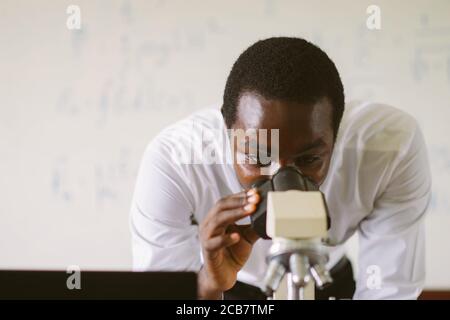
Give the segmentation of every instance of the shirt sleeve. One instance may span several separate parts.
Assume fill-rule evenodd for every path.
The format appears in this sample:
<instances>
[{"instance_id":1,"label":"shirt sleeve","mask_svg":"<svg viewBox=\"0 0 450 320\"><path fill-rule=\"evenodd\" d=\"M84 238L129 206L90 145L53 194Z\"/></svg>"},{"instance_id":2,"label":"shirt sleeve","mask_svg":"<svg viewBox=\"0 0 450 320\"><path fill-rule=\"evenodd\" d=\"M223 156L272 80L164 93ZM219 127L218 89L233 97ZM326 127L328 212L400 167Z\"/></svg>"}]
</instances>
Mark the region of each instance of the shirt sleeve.
<instances>
[{"instance_id":1,"label":"shirt sleeve","mask_svg":"<svg viewBox=\"0 0 450 320\"><path fill-rule=\"evenodd\" d=\"M194 223L195 219L193 215L194 210L192 196L179 165L170 158L170 154L161 143L153 142L145 151L138 175L131 207L130 224L132 240L133 270L138 271L197 271L201 268L200 246L198 235L198 226Z\"/></svg>"},{"instance_id":2,"label":"shirt sleeve","mask_svg":"<svg viewBox=\"0 0 450 320\"><path fill-rule=\"evenodd\" d=\"M359 242L358 277L354 299L416 299L420 293L424 284L425 276L425 249L424 216L430 202L431 190L431 177L425 143L420 128L416 124L411 141L395 165L393 172L385 190L378 198L370 215L359 224Z\"/></svg>"}]
</instances>

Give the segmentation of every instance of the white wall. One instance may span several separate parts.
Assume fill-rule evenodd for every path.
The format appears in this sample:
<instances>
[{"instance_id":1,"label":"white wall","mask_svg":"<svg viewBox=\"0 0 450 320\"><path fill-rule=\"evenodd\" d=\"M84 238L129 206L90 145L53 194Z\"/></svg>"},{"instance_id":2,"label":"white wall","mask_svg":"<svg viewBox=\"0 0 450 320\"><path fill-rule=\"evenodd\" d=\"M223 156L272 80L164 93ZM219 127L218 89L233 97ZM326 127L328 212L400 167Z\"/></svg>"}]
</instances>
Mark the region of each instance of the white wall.
<instances>
[{"instance_id":1,"label":"white wall","mask_svg":"<svg viewBox=\"0 0 450 320\"><path fill-rule=\"evenodd\" d=\"M131 262L128 223L128 211L136 173L144 146L162 127L212 102L220 101L226 77L234 60L242 50L258 39L276 35L286 35L306 37L324 48L336 62L343 78L348 98L371 99L392 104L409 112L418 118L426 135L433 167L435 194L428 222L428 287L450 287L450 250L446 249L450 239L449 227L450 145L449 135L450 101L450 1L376 1L382 11L382 30L373 32L366 28L366 9L371 1L164 1L58 0L0 0L0 267L35 268L63 268L72 263L85 268L129 269ZM66 29L66 7L76 3L81 8L82 28L78 32Z\"/></svg>"}]
</instances>

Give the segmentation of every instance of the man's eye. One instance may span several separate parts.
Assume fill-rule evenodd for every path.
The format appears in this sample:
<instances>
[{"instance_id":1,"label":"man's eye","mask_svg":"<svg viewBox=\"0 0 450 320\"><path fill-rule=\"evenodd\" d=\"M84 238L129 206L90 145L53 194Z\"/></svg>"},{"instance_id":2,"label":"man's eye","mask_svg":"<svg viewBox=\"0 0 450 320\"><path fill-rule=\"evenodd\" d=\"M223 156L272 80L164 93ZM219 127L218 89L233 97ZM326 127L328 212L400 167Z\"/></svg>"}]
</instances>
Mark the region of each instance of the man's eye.
<instances>
[{"instance_id":1,"label":"man's eye","mask_svg":"<svg viewBox=\"0 0 450 320\"><path fill-rule=\"evenodd\" d=\"M256 164L260 167L269 167L271 165L271 161L270 161L266 163L263 163L259 162Z\"/></svg>"},{"instance_id":2,"label":"man's eye","mask_svg":"<svg viewBox=\"0 0 450 320\"><path fill-rule=\"evenodd\" d=\"M246 157L246 161L247 160L249 164L258 166L259 167L267 167L271 165L271 161L270 161L263 163L260 160L258 156L252 155L248 155L247 153Z\"/></svg>"},{"instance_id":3,"label":"man's eye","mask_svg":"<svg viewBox=\"0 0 450 320\"><path fill-rule=\"evenodd\" d=\"M304 157L299 159L298 164L301 165L312 165L317 164L320 160L321 162L321 157L319 156L307 156L309 157Z\"/></svg>"}]
</instances>

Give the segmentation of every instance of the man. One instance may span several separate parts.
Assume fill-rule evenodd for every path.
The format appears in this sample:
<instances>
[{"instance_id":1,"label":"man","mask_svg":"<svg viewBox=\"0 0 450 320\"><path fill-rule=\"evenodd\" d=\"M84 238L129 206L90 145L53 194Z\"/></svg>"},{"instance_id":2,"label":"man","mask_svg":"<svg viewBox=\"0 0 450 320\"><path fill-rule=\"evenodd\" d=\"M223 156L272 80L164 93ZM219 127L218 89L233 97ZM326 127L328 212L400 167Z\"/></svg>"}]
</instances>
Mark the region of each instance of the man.
<instances>
[{"instance_id":1,"label":"man","mask_svg":"<svg viewBox=\"0 0 450 320\"><path fill-rule=\"evenodd\" d=\"M386 105L357 102L344 105L344 91L336 66L321 49L303 39L280 37L259 41L243 52L233 66L227 81L221 108L212 108L201 111L165 129L148 146L140 168L131 210L131 221L134 270L192 270L198 272L199 297L208 299L233 298L263 298L258 289L266 269L265 256L272 241L259 239L247 222L260 200L257 191L250 188L251 184L263 175L270 175L282 166L294 166L320 186L329 207L331 224L326 241L330 246L328 266L335 281L331 287L323 291L316 290L317 298L394 299L416 299L420 293L424 280L424 215L429 202L431 179L424 140L416 121L404 112ZM255 141L230 139L230 131L264 130L279 133L277 143L266 142L269 153L277 153L277 157L263 163L251 145ZM359 233L359 270L355 289L352 268L344 253L344 244L355 232ZM205 144L197 141L204 140L208 131L215 133L213 145L207 143L208 154L226 161L207 161L198 157L204 154ZM256 139L256 149L263 147ZM241 158L254 161L235 161Z\"/></svg>"}]
</instances>

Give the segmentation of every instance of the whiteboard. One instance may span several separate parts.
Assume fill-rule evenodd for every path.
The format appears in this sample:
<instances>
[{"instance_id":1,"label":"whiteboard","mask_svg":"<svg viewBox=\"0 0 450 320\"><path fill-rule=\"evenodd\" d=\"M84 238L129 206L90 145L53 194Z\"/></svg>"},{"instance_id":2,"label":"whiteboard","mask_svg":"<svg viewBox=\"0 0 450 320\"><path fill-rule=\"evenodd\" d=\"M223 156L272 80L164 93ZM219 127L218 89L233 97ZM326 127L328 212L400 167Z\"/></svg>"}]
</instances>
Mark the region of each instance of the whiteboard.
<instances>
[{"instance_id":1,"label":"whiteboard","mask_svg":"<svg viewBox=\"0 0 450 320\"><path fill-rule=\"evenodd\" d=\"M450 173L450 1L376 1L381 10L381 30L369 30L366 26L368 1L163 1L76 0L81 12L81 30L69 30L66 25L68 7L73 1L53 1L1 0L0 5L0 137L0 267L35 268L64 268L75 263L83 269L129 269L131 265L130 238L128 227L128 213L137 171L145 146L160 129L200 108L221 101L225 81L232 64L241 51L257 40L278 35L304 37L322 47L336 63L343 79L347 100L362 99L387 103L407 111L418 119L428 144L433 176L433 199L427 222L427 287L450 287L450 251L440 245L450 243L450 199L449 195ZM353 240L349 246L353 257L357 246Z\"/></svg>"}]
</instances>

